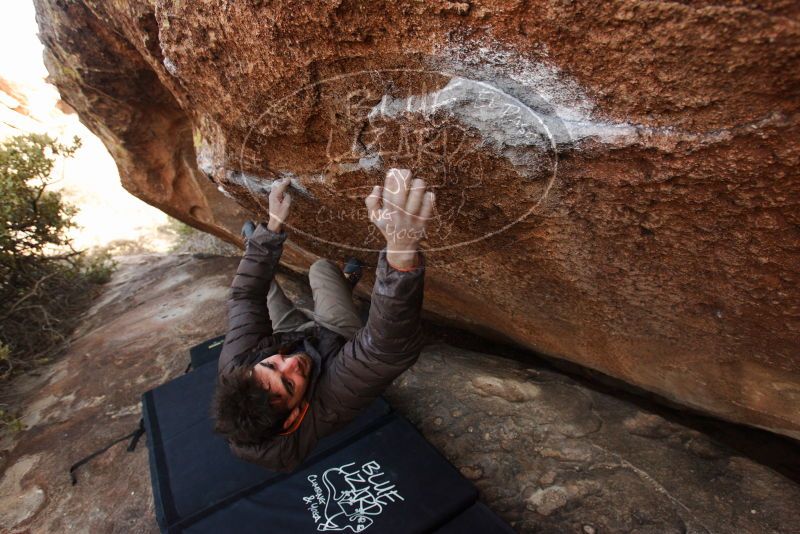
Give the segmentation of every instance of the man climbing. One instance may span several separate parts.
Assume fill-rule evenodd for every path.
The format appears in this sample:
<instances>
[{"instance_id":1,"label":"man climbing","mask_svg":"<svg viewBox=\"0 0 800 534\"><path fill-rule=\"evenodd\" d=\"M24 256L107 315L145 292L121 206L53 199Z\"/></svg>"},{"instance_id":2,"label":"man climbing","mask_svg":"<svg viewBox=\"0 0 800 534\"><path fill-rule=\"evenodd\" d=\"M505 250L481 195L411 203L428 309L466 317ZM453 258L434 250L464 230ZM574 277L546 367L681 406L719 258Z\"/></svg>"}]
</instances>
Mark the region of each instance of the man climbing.
<instances>
[{"instance_id":1,"label":"man climbing","mask_svg":"<svg viewBox=\"0 0 800 534\"><path fill-rule=\"evenodd\" d=\"M232 284L228 329L219 362L219 375L213 408L216 431L225 437L235 455L273 470L291 471L305 459L319 439L343 427L376 399L396 378L416 361L422 346L420 315L423 297L424 255L417 249L433 210L434 196L420 179L411 180L411 172L405 169L389 169L383 187L376 185L365 200L370 222L374 223L387 242L379 254L368 322L363 327L353 304L351 291L361 274L355 269L349 282L335 264L321 259L311 266L309 278L314 300L314 312L296 310L273 279L287 235L282 228L290 210L289 180L275 182L269 197L269 222L247 230L246 249Z\"/></svg>"}]
</instances>

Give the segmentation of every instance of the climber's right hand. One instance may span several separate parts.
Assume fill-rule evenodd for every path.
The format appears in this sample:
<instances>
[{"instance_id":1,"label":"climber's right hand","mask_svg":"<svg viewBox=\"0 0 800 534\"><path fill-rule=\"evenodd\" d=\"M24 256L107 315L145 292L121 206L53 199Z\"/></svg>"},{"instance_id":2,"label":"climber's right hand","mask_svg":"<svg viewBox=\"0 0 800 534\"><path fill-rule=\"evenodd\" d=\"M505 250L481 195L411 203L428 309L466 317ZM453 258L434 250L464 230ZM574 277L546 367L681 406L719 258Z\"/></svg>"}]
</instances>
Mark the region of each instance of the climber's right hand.
<instances>
[{"instance_id":1,"label":"climber's right hand","mask_svg":"<svg viewBox=\"0 0 800 534\"><path fill-rule=\"evenodd\" d=\"M290 211L291 201L291 196L286 191L290 184L290 180L286 178L274 181L272 185L269 197L269 220L267 228L275 233L279 233L283 230L283 225L287 219Z\"/></svg>"}]
</instances>

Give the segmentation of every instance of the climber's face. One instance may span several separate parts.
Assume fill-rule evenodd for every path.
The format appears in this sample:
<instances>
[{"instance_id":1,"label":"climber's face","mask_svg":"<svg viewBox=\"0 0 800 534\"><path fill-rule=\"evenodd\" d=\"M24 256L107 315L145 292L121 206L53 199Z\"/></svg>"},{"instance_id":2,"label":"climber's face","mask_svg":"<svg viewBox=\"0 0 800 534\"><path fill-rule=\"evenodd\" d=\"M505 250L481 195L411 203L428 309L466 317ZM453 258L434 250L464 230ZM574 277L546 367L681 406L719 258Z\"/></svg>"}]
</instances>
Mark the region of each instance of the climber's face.
<instances>
[{"instance_id":1,"label":"climber's face","mask_svg":"<svg viewBox=\"0 0 800 534\"><path fill-rule=\"evenodd\" d=\"M268 357L257 363L254 368L254 373L261 387L272 393L274 398L271 402L274 406L293 412L299 412L302 407L309 377L312 369L312 360L307 354L301 352L290 355L276 354Z\"/></svg>"}]
</instances>

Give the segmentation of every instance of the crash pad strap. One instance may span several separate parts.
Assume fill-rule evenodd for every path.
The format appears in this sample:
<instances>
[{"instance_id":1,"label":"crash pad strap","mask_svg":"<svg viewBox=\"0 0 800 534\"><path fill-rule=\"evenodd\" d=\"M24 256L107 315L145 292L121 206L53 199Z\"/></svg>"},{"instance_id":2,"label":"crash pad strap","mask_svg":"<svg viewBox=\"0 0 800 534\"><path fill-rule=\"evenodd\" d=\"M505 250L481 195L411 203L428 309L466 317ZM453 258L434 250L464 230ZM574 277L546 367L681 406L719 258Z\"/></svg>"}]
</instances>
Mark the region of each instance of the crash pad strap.
<instances>
[{"instance_id":1,"label":"crash pad strap","mask_svg":"<svg viewBox=\"0 0 800 534\"><path fill-rule=\"evenodd\" d=\"M135 449L141 436L145 433L144 420L140 419L139 425L136 430L117 439L80 460L72 465L69 469L70 476L72 485L76 485L78 481L76 474L77 469L107 451L113 446L123 441L130 439L130 442L127 448L127 452L133 452Z\"/></svg>"}]
</instances>

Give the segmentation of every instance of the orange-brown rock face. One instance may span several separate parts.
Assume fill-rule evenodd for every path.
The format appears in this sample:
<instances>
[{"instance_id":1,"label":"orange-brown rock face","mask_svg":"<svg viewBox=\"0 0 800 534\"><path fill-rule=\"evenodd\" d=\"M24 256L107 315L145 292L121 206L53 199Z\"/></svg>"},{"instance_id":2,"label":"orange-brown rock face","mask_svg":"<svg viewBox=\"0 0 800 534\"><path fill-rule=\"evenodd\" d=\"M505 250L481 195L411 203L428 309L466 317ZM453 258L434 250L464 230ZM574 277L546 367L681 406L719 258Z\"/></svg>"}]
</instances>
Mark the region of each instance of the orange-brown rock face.
<instances>
[{"instance_id":1,"label":"orange-brown rock face","mask_svg":"<svg viewBox=\"0 0 800 534\"><path fill-rule=\"evenodd\" d=\"M638 2L567 4L540 2L302 2L137 0L129 2L35 0L48 68L64 99L105 142L119 164L125 186L137 196L187 222L235 242L237 229L247 214L264 216L269 185L276 177L291 176L295 200L287 263L302 268L317 255L371 259L381 244L367 223L363 197L390 166L410 167L437 190L437 214L427 238L428 280L425 307L431 312L469 327L500 334L544 353L591 367L693 408L800 438L800 62L800 9L794 1L765 1L753 6Z\"/></svg>"}]
</instances>

